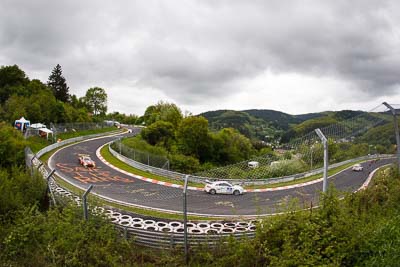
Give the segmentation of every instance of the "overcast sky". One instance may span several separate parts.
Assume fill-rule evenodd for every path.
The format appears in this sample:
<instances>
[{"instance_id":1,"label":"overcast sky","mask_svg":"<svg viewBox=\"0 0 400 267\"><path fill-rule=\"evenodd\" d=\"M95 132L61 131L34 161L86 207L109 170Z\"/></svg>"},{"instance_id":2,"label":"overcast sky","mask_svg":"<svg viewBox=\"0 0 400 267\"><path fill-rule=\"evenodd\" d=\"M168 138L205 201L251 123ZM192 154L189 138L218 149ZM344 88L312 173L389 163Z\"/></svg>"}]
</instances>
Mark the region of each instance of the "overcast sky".
<instances>
[{"instance_id":1,"label":"overcast sky","mask_svg":"<svg viewBox=\"0 0 400 267\"><path fill-rule=\"evenodd\" d=\"M400 104L400 1L289 1L245 0L151 1L108 1L0 0L0 65L19 65L31 79L37 78L45 82L56 64L60 64L72 94L83 96L88 88L98 86L107 90L109 110L142 115L146 107L162 100L175 103L180 107L195 114L205 111L220 109L273 109L293 114L330 110L353 109L370 110L384 101Z\"/></svg>"}]
</instances>

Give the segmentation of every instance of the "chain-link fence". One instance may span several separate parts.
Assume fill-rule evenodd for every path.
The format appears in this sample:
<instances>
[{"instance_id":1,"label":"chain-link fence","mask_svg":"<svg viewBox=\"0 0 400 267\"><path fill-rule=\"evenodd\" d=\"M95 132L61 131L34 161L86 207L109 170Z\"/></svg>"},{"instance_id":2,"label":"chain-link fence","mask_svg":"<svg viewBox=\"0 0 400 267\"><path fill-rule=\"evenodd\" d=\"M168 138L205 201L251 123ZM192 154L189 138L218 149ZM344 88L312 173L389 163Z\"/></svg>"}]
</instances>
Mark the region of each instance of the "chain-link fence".
<instances>
[{"instance_id":1,"label":"chain-link fence","mask_svg":"<svg viewBox=\"0 0 400 267\"><path fill-rule=\"evenodd\" d=\"M31 127L27 128L24 134L24 137L27 138L34 136L40 136L55 143L57 139L57 135L65 133L85 131L86 130L91 130L107 128L112 127L105 122L92 123L90 122L78 122L76 123L61 123L57 124L51 123L49 129L44 125L41 126L44 128L35 128Z\"/></svg>"},{"instance_id":2,"label":"chain-link fence","mask_svg":"<svg viewBox=\"0 0 400 267\"><path fill-rule=\"evenodd\" d=\"M167 157L156 155L143 151L138 150L127 146L122 143L121 139L119 139L111 145L114 150L118 152L124 156L133 160L149 166L150 166L167 170L169 170L169 161Z\"/></svg>"},{"instance_id":3,"label":"chain-link fence","mask_svg":"<svg viewBox=\"0 0 400 267\"><path fill-rule=\"evenodd\" d=\"M99 122L95 123L87 122L77 122L75 123L57 123L59 124L50 123L50 129L56 134L71 132L75 132L87 130L100 129L110 127L106 122Z\"/></svg>"},{"instance_id":4,"label":"chain-link fence","mask_svg":"<svg viewBox=\"0 0 400 267\"><path fill-rule=\"evenodd\" d=\"M262 179L290 175L320 168L323 164L324 158L324 151L322 143L316 132L312 128L312 131L299 138L294 139L274 151L276 153L254 158L234 164L222 167L196 173L195 175L204 177L224 179ZM341 114L349 117L338 122L320 129L328 139L331 149L329 153L333 154L333 149L338 149L343 150L344 155L346 149L350 149L350 144L354 144L362 134L372 128L392 121L392 116L387 113L388 109L384 105L380 105L369 112L350 112ZM360 145L357 156L363 156L368 154L372 151L369 145L364 147ZM334 163L349 159L345 157L329 157L330 163Z\"/></svg>"}]
</instances>

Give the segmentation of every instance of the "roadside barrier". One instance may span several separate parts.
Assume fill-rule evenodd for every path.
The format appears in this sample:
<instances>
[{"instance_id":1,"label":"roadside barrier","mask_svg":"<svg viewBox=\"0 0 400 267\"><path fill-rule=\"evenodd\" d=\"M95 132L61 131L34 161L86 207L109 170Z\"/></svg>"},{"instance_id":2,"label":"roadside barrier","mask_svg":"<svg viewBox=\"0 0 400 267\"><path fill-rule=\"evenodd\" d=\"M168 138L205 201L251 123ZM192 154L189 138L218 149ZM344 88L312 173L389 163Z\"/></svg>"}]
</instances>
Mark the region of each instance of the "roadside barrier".
<instances>
[{"instance_id":1,"label":"roadside barrier","mask_svg":"<svg viewBox=\"0 0 400 267\"><path fill-rule=\"evenodd\" d=\"M123 155L114 150L111 146L112 142L108 146L110 153L115 157L121 161L131 166L140 170L176 180L184 181L186 174L184 174L155 167L138 162ZM300 179L309 177L314 175L323 173L323 167L315 170L307 172L282 177L278 177L262 179L223 179L224 181L228 181L234 184L251 185L263 185L286 182L294 181ZM332 164L329 165L329 169L336 168L347 164L364 160L377 159L391 157L394 155L369 155ZM207 180L211 181L216 180L222 180L217 177L212 178L192 175L189 175L189 181L205 184Z\"/></svg>"}]
</instances>

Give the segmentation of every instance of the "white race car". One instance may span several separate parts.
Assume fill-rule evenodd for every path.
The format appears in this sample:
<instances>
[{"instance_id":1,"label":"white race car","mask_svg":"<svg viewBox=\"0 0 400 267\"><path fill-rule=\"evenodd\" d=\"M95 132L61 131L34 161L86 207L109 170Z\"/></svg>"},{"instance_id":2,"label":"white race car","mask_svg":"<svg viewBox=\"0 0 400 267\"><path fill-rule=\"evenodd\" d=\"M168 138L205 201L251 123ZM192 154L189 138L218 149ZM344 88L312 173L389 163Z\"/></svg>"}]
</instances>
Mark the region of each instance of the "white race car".
<instances>
[{"instance_id":1,"label":"white race car","mask_svg":"<svg viewBox=\"0 0 400 267\"><path fill-rule=\"evenodd\" d=\"M225 181L216 181L218 182L207 183L204 188L204 191L211 194L228 194L239 195L244 193L244 188L238 185L233 185Z\"/></svg>"},{"instance_id":2,"label":"white race car","mask_svg":"<svg viewBox=\"0 0 400 267\"><path fill-rule=\"evenodd\" d=\"M363 167L359 164L355 164L354 166L353 164L352 171L363 171Z\"/></svg>"}]
</instances>

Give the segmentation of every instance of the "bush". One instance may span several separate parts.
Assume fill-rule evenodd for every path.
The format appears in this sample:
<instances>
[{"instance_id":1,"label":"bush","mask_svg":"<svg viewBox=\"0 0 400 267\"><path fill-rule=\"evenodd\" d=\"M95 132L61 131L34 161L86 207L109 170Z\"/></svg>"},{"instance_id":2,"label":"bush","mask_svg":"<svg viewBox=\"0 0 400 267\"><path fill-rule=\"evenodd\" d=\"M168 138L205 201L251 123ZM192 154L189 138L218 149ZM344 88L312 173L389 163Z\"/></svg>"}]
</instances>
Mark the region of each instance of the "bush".
<instances>
[{"instance_id":1,"label":"bush","mask_svg":"<svg viewBox=\"0 0 400 267\"><path fill-rule=\"evenodd\" d=\"M24 162L24 148L27 144L21 133L12 127L3 122L0 122L0 167L4 167L9 168L14 165L22 165Z\"/></svg>"},{"instance_id":2,"label":"bush","mask_svg":"<svg viewBox=\"0 0 400 267\"><path fill-rule=\"evenodd\" d=\"M159 156L165 156L169 153L163 148L158 146L153 146L149 144L139 136L136 137L123 139L122 142L125 145L133 149L148 153Z\"/></svg>"},{"instance_id":3,"label":"bush","mask_svg":"<svg viewBox=\"0 0 400 267\"><path fill-rule=\"evenodd\" d=\"M12 217L17 211L33 205L39 206L46 199L46 181L38 175L31 177L30 174L20 167L14 167L9 170L5 169L0 169L0 216L4 218Z\"/></svg>"},{"instance_id":4,"label":"bush","mask_svg":"<svg viewBox=\"0 0 400 267\"><path fill-rule=\"evenodd\" d=\"M190 174L194 173L198 171L200 166L199 160L191 156L187 156L179 154L173 154L169 156L170 164L170 168L178 172Z\"/></svg>"}]
</instances>

